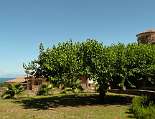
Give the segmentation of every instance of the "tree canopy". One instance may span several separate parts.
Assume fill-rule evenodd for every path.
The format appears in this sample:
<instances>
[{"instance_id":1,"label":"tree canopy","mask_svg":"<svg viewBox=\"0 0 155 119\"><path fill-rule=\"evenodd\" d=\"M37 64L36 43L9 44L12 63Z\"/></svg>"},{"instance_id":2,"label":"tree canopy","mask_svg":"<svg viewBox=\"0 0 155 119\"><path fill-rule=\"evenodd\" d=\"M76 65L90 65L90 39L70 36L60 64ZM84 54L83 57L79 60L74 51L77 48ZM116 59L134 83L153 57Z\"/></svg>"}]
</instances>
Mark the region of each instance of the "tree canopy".
<instances>
[{"instance_id":1,"label":"tree canopy","mask_svg":"<svg viewBox=\"0 0 155 119\"><path fill-rule=\"evenodd\" d=\"M24 64L25 71L28 75L32 75L36 77L44 77L48 79L56 86L70 87L74 89L74 88L80 87L79 77L83 76L95 80L99 86L99 91L101 95L105 95L108 86L115 87L123 87L125 86L129 88L134 87L139 87L143 83L154 84L155 80L154 81L155 61L155 45L150 45L136 44L136 43L125 45L120 43L110 46L106 46L96 40L90 39L83 42L77 42L69 41L61 43L50 48L45 49L42 42L39 47L40 51L37 59L29 63L28 65Z\"/></svg>"}]
</instances>

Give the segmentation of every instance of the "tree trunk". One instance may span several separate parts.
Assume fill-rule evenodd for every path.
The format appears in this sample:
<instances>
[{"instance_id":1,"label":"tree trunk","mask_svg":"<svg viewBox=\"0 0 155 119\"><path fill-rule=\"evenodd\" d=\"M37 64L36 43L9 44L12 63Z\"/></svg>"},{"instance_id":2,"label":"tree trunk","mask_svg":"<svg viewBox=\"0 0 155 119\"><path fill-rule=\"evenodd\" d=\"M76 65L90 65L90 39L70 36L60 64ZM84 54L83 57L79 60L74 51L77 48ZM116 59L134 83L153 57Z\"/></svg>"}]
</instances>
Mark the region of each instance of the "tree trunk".
<instances>
[{"instance_id":1,"label":"tree trunk","mask_svg":"<svg viewBox=\"0 0 155 119\"><path fill-rule=\"evenodd\" d=\"M99 94L100 97L103 98L105 97L106 93L105 91L100 91Z\"/></svg>"},{"instance_id":2,"label":"tree trunk","mask_svg":"<svg viewBox=\"0 0 155 119\"><path fill-rule=\"evenodd\" d=\"M106 94L106 90L104 88L106 87L100 86L99 89L99 96L102 98L104 98Z\"/></svg>"}]
</instances>

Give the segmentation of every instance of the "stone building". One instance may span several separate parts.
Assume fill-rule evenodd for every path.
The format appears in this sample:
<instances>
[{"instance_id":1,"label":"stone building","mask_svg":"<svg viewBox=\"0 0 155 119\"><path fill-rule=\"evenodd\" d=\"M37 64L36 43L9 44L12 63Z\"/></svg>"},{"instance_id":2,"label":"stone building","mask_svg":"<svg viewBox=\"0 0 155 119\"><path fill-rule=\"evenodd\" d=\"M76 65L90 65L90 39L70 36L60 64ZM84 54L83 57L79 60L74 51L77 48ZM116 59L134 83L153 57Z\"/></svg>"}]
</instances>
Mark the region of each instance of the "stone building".
<instances>
[{"instance_id":1,"label":"stone building","mask_svg":"<svg viewBox=\"0 0 155 119\"><path fill-rule=\"evenodd\" d=\"M12 84L21 84L25 89L30 90L34 90L34 91L38 90L38 89L40 86L41 85L45 83L46 83L46 79L41 78L37 78L30 76L31 77L19 76L21 77L17 77L14 79L5 81L5 83Z\"/></svg>"},{"instance_id":2,"label":"stone building","mask_svg":"<svg viewBox=\"0 0 155 119\"><path fill-rule=\"evenodd\" d=\"M149 44L155 44L155 30L147 30L147 31L139 33L135 36L137 36L137 39L138 43Z\"/></svg>"}]
</instances>

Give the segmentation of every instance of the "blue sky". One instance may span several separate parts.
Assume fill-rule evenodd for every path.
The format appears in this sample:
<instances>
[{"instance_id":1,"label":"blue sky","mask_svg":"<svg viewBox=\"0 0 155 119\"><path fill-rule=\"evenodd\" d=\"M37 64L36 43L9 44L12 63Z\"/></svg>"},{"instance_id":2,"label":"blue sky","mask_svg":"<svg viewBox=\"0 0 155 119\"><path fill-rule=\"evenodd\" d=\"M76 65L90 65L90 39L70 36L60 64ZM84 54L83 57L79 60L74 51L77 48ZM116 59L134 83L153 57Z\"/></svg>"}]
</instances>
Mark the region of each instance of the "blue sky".
<instances>
[{"instance_id":1,"label":"blue sky","mask_svg":"<svg viewBox=\"0 0 155 119\"><path fill-rule=\"evenodd\" d=\"M94 38L102 42L107 45L120 42L125 43L129 43L136 42L136 35L137 33L151 28L155 28L155 0L0 0L0 76L15 74L23 74L23 70L22 66L23 62L27 62L37 57L38 51L38 46L40 42L43 42L46 47L49 47L55 44L71 39L75 41L82 41L88 38Z\"/></svg>"}]
</instances>

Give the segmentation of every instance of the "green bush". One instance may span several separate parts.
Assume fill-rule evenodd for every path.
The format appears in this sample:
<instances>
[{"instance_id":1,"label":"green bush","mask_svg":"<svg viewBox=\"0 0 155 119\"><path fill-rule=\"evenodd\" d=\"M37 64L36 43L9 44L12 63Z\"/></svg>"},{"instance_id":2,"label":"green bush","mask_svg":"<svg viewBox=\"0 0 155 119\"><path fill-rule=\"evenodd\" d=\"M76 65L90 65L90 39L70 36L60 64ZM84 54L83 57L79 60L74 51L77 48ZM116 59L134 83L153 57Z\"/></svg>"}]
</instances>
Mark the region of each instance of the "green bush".
<instances>
[{"instance_id":1,"label":"green bush","mask_svg":"<svg viewBox=\"0 0 155 119\"><path fill-rule=\"evenodd\" d=\"M131 108L134 114L137 119L155 119L155 105L151 99L151 98L145 96L143 97L135 97L132 102L132 106Z\"/></svg>"},{"instance_id":2,"label":"green bush","mask_svg":"<svg viewBox=\"0 0 155 119\"><path fill-rule=\"evenodd\" d=\"M64 94L74 94L83 92L84 89L80 86L77 88L64 88L61 93Z\"/></svg>"},{"instance_id":3,"label":"green bush","mask_svg":"<svg viewBox=\"0 0 155 119\"><path fill-rule=\"evenodd\" d=\"M37 94L38 95L45 95L43 96L49 95L49 91L53 88L51 84L47 85L48 84L45 84L41 85L41 86Z\"/></svg>"},{"instance_id":4,"label":"green bush","mask_svg":"<svg viewBox=\"0 0 155 119\"><path fill-rule=\"evenodd\" d=\"M8 84L7 87L6 91L3 93L1 97L5 99L16 98L17 95L22 93L24 91L24 87L20 84Z\"/></svg>"}]
</instances>

